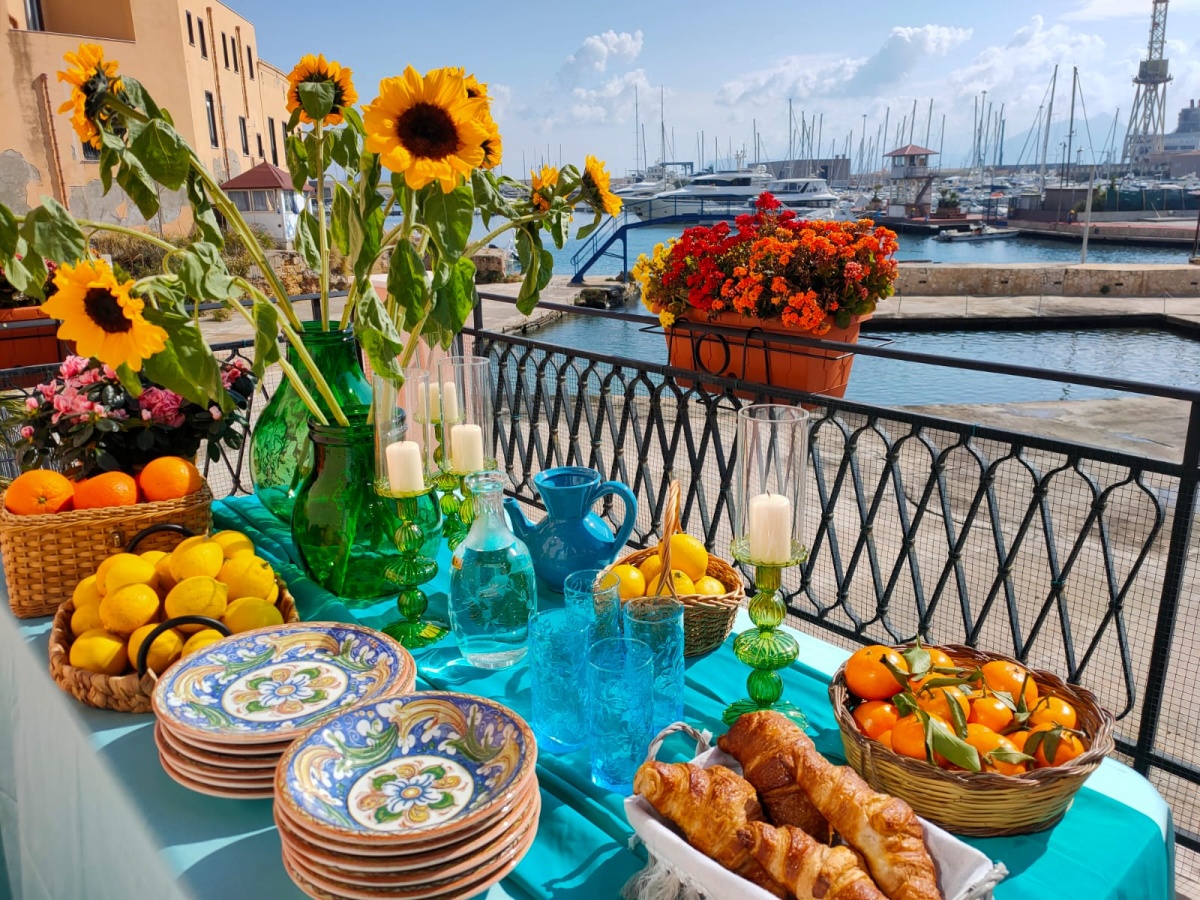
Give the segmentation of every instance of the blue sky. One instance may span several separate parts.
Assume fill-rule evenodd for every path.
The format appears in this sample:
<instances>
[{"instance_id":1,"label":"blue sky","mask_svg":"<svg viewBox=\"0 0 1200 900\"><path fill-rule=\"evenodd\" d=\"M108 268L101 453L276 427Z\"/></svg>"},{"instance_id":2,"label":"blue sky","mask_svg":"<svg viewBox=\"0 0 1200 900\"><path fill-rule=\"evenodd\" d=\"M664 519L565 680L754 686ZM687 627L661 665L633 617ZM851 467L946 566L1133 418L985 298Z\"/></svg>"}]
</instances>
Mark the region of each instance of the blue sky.
<instances>
[{"instance_id":1,"label":"blue sky","mask_svg":"<svg viewBox=\"0 0 1200 900\"><path fill-rule=\"evenodd\" d=\"M970 149L974 99L985 89L996 110L1004 101L1010 161L1020 149L1020 137L1033 123L1056 62L1061 66L1055 118L1066 118L1071 67L1077 64L1094 142L1099 146L1119 106L1122 132L1133 97L1132 77L1148 39L1151 0L1004 0L823 3L795 0L768 5L703 2L677 5L614 0L603 2L406 2L229 0L256 25L261 56L287 71L301 54L319 51L352 67L361 101L374 99L379 81L411 64L423 71L440 65L462 65L490 84L505 145L504 173L521 178L523 168L545 161L581 162L584 152L597 153L620 175L635 164L634 96L637 92L651 162L659 157L659 95L664 94L669 159L698 159L698 137L703 131L706 161L711 161L714 137L722 151L744 147L752 159L755 122L766 157L784 157L788 148L788 98L799 115L823 114L823 150L842 149L852 129L851 151L857 150L865 113L868 137L875 137L890 105L890 132L918 100L916 140L923 141L929 100L935 99L931 143L936 149L942 114L946 114L946 164L961 165ZM1200 102L1200 0L1172 0L1168 20L1168 54L1175 79L1168 91L1168 132L1174 128L1176 111L1192 97Z\"/></svg>"}]
</instances>

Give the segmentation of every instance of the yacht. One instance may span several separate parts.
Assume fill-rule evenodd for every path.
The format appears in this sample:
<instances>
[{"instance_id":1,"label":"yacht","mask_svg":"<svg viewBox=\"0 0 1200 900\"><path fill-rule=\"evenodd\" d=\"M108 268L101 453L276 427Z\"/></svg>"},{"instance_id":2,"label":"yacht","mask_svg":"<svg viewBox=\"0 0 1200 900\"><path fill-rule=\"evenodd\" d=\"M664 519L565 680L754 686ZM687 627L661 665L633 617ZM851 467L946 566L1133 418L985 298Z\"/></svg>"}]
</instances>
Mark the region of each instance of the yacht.
<instances>
[{"instance_id":1,"label":"yacht","mask_svg":"<svg viewBox=\"0 0 1200 900\"><path fill-rule=\"evenodd\" d=\"M765 166L759 166L754 170L725 171L696 176L689 184L679 189L660 192L652 197L631 199L625 201L625 209L644 221L669 216L712 216L727 215L731 218L746 211L747 203L758 196L773 179Z\"/></svg>"},{"instance_id":2,"label":"yacht","mask_svg":"<svg viewBox=\"0 0 1200 900\"><path fill-rule=\"evenodd\" d=\"M795 211L800 218L812 220L841 221L855 221L858 217L851 210L851 205L830 190L825 179L817 177L790 177L777 179L768 183L764 189L783 205ZM747 202L748 209L753 210L757 195Z\"/></svg>"}]
</instances>

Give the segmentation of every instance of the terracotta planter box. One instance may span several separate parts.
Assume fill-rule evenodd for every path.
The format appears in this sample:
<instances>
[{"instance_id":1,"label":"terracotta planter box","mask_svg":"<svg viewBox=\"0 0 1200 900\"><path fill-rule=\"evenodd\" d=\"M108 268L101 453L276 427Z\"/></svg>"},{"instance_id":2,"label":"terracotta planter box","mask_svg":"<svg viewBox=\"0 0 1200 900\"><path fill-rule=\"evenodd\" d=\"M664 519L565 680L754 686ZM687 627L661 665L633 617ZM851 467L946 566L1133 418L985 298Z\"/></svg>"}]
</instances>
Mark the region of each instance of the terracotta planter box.
<instances>
[{"instance_id":1,"label":"terracotta planter box","mask_svg":"<svg viewBox=\"0 0 1200 900\"><path fill-rule=\"evenodd\" d=\"M57 324L43 313L39 307L22 307L13 309L0 309L0 368L10 368L59 363L62 359L62 348L56 336ZM46 325L13 327L14 323L23 323L42 319ZM36 384L39 379L35 377L31 383ZM25 383L17 386L30 386ZM17 379L21 382L29 379Z\"/></svg>"},{"instance_id":2,"label":"terracotta planter box","mask_svg":"<svg viewBox=\"0 0 1200 900\"><path fill-rule=\"evenodd\" d=\"M726 312L709 321L699 314L694 321L739 331L739 336L703 334L679 325L665 330L670 366L765 385L775 385L794 390L837 397L844 397L855 354L791 345L771 340L772 335L783 335L819 338L812 333L785 326L778 320L762 320ZM853 344L857 343L861 321L868 319L869 315L854 318L847 328L833 328L819 339Z\"/></svg>"}]
</instances>

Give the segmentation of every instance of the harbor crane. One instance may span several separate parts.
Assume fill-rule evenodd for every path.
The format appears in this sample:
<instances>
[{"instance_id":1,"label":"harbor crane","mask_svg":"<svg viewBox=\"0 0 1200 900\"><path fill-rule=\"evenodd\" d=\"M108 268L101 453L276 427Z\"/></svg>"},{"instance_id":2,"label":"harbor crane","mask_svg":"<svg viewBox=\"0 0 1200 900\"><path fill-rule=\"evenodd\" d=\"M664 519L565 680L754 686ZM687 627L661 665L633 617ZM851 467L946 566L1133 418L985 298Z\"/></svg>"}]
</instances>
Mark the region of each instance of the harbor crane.
<instances>
[{"instance_id":1,"label":"harbor crane","mask_svg":"<svg viewBox=\"0 0 1200 900\"><path fill-rule=\"evenodd\" d=\"M1164 57L1168 0L1153 0L1153 6L1147 58L1139 63L1138 75L1133 79L1136 87L1134 100L1123 148L1122 165L1132 167L1144 164L1150 155L1162 152L1165 129L1166 89L1171 79L1168 60Z\"/></svg>"}]
</instances>

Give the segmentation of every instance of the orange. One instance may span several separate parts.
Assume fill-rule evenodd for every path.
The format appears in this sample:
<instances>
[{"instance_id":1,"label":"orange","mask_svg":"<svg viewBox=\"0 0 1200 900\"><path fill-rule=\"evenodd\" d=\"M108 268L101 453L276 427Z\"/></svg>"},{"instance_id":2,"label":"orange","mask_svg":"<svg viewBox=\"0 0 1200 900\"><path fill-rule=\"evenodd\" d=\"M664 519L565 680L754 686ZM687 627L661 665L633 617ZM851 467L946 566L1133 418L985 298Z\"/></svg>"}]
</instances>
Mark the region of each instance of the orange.
<instances>
[{"instance_id":1,"label":"orange","mask_svg":"<svg viewBox=\"0 0 1200 900\"><path fill-rule=\"evenodd\" d=\"M1033 751L1029 754L1034 756L1036 767L1062 766L1079 756L1086 750L1083 743L1076 735L1055 724L1047 723L1038 725L1031 729L1025 743L1026 748L1032 747ZM1059 740L1053 751L1053 757L1048 758L1047 749L1048 736L1056 732ZM1041 734L1047 736L1036 737Z\"/></svg>"},{"instance_id":2,"label":"orange","mask_svg":"<svg viewBox=\"0 0 1200 900\"><path fill-rule=\"evenodd\" d=\"M946 677L937 673L932 673L923 677L913 688L919 708L948 722L952 722L953 718L949 703L954 702L960 709L965 720L970 710L968 698L957 686L925 687L926 683L932 679Z\"/></svg>"},{"instance_id":3,"label":"orange","mask_svg":"<svg viewBox=\"0 0 1200 900\"><path fill-rule=\"evenodd\" d=\"M9 486L5 495L5 507L7 511L16 515L38 515L55 513L70 510L74 500L75 488L71 481L60 473L50 470L38 469L23 473L13 480Z\"/></svg>"},{"instance_id":4,"label":"orange","mask_svg":"<svg viewBox=\"0 0 1200 900\"><path fill-rule=\"evenodd\" d=\"M992 754L998 750L1017 752L1016 746L1007 738L981 726L977 726L974 731L969 727L965 742L975 748L979 752L982 771L1008 775L1017 775L1026 772L1026 764L1009 762L996 758Z\"/></svg>"},{"instance_id":5,"label":"orange","mask_svg":"<svg viewBox=\"0 0 1200 900\"><path fill-rule=\"evenodd\" d=\"M847 687L855 696L865 700L886 700L902 690L904 686L885 665L882 660L886 659L901 672L908 672L908 664L898 651L881 645L873 645L858 649L845 664L844 675Z\"/></svg>"},{"instance_id":6,"label":"orange","mask_svg":"<svg viewBox=\"0 0 1200 900\"><path fill-rule=\"evenodd\" d=\"M991 691L1008 693L1015 703L1019 703L1022 690L1024 690L1025 707L1028 711L1033 709L1038 699L1039 693L1037 686L1028 670L1017 664L1003 660L992 660L982 665L982 672L985 683Z\"/></svg>"},{"instance_id":7,"label":"orange","mask_svg":"<svg viewBox=\"0 0 1200 900\"><path fill-rule=\"evenodd\" d=\"M1068 703L1060 698L1048 695L1039 699L1034 707L1028 721L1032 725L1057 724L1069 729L1075 729L1077 722L1076 710Z\"/></svg>"},{"instance_id":8,"label":"orange","mask_svg":"<svg viewBox=\"0 0 1200 900\"><path fill-rule=\"evenodd\" d=\"M192 462L176 456L159 457L148 463L137 477L137 484L147 501L157 501L181 498L199 490L203 483L202 475Z\"/></svg>"},{"instance_id":9,"label":"orange","mask_svg":"<svg viewBox=\"0 0 1200 900\"><path fill-rule=\"evenodd\" d=\"M936 648L922 647L930 656L930 668L921 675L914 675L909 680L910 687L915 688L923 678L930 674L934 674L936 669L953 669L957 667L953 660L941 650ZM947 672L935 672L939 677L952 677Z\"/></svg>"},{"instance_id":10,"label":"orange","mask_svg":"<svg viewBox=\"0 0 1200 900\"><path fill-rule=\"evenodd\" d=\"M77 483L75 487L75 504L77 509L85 509L135 505L138 501L138 489L134 477L122 472L107 472Z\"/></svg>"},{"instance_id":11,"label":"orange","mask_svg":"<svg viewBox=\"0 0 1200 900\"><path fill-rule=\"evenodd\" d=\"M889 728L889 730L881 734L875 739L881 744L889 749L892 749L892 732Z\"/></svg>"},{"instance_id":12,"label":"orange","mask_svg":"<svg viewBox=\"0 0 1200 900\"><path fill-rule=\"evenodd\" d=\"M914 713L898 719L891 732L891 747L897 754L916 759L926 760L925 726L920 716Z\"/></svg>"},{"instance_id":13,"label":"orange","mask_svg":"<svg viewBox=\"0 0 1200 900\"><path fill-rule=\"evenodd\" d=\"M859 705L853 712L853 717L858 725L861 732L872 739L878 739L880 735L892 729L899 717L896 707L885 701L868 701Z\"/></svg>"},{"instance_id":14,"label":"orange","mask_svg":"<svg viewBox=\"0 0 1200 900\"><path fill-rule=\"evenodd\" d=\"M1024 752L1025 743L1028 737L1029 732L1025 730L1020 730L1006 735L1018 750Z\"/></svg>"},{"instance_id":15,"label":"orange","mask_svg":"<svg viewBox=\"0 0 1200 900\"><path fill-rule=\"evenodd\" d=\"M1002 700L994 696L982 696L971 701L970 712L968 718L968 723L979 723L986 726L997 733L1001 732L1013 722L1013 712Z\"/></svg>"}]
</instances>

